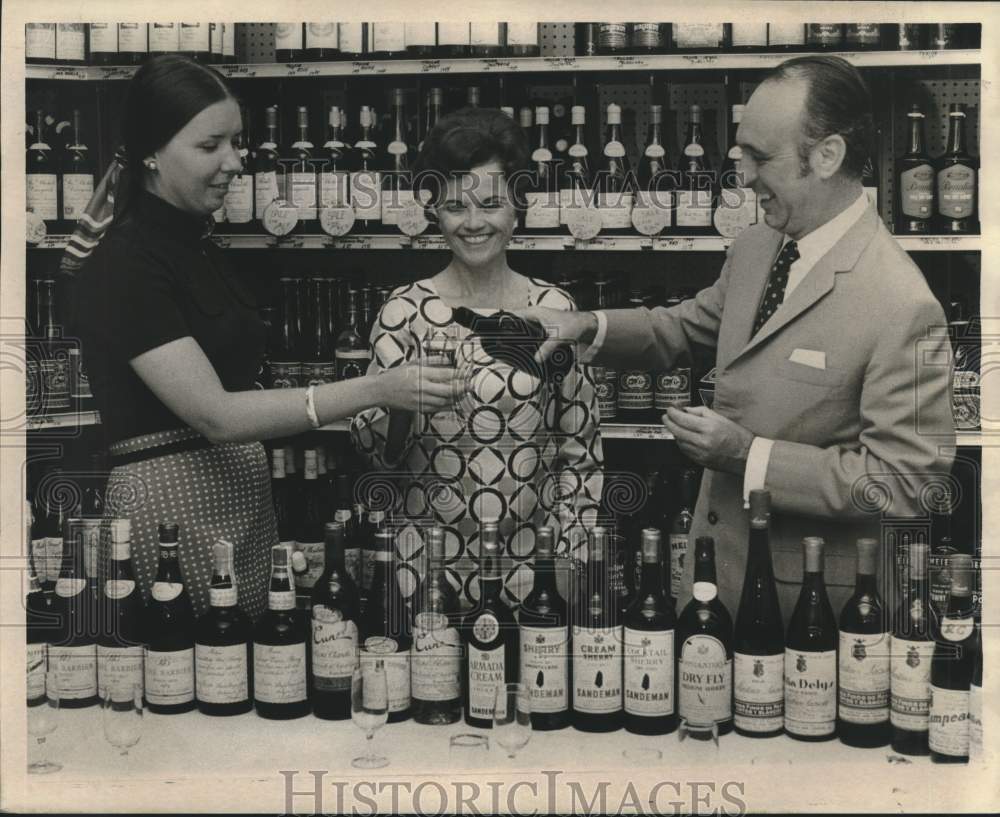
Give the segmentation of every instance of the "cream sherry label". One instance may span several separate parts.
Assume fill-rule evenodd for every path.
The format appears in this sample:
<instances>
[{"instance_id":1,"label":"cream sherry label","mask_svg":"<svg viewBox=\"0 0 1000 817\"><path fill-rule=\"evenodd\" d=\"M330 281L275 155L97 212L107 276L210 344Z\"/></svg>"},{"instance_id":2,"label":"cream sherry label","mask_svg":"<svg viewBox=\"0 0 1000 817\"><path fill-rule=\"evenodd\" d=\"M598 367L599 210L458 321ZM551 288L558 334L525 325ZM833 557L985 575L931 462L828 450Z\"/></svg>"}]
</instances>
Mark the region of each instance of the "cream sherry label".
<instances>
[{"instance_id":1,"label":"cream sherry label","mask_svg":"<svg viewBox=\"0 0 1000 817\"><path fill-rule=\"evenodd\" d=\"M619 711L622 707L623 673L622 650L623 627L591 628L573 626L573 706L575 710L589 714L603 714Z\"/></svg>"},{"instance_id":2,"label":"cream sherry label","mask_svg":"<svg viewBox=\"0 0 1000 817\"><path fill-rule=\"evenodd\" d=\"M496 686L505 680L505 667L504 646L501 645L492 650L481 650L469 643L468 673L469 705L468 714L472 717L482 719L492 719L494 711Z\"/></svg>"}]
</instances>

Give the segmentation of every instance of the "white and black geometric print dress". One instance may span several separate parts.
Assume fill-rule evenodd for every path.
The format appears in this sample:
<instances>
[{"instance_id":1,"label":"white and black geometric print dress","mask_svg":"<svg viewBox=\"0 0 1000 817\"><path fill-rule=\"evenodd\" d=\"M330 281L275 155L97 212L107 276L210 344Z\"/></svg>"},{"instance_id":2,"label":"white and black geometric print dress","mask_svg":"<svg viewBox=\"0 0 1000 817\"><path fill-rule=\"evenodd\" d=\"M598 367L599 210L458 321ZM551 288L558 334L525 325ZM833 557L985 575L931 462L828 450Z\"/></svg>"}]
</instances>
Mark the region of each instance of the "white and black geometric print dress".
<instances>
[{"instance_id":1,"label":"white and black geometric print dress","mask_svg":"<svg viewBox=\"0 0 1000 817\"><path fill-rule=\"evenodd\" d=\"M558 553L586 560L586 531L596 523L603 484L603 456L594 379L590 368L577 362L558 387L488 355L474 335L454 322L452 309L439 297L432 280L426 279L397 289L383 306L371 334L373 357L369 375L420 357L425 338L446 332L457 342L469 391L456 411L416 415L397 463L385 462L385 445L389 416L384 408L371 408L356 415L351 426L355 446L370 461L373 471L359 481L358 492L390 512L397 535L397 551L404 564L400 575L404 593L411 591L415 576L423 572L421 531L434 524L445 530L445 560L448 576L468 605L478 598L479 529L481 519L499 519L507 602L517 606L533 585L533 560L536 527L550 524L556 531ZM567 293L543 281L530 279L529 304L567 310L576 308Z\"/></svg>"}]
</instances>

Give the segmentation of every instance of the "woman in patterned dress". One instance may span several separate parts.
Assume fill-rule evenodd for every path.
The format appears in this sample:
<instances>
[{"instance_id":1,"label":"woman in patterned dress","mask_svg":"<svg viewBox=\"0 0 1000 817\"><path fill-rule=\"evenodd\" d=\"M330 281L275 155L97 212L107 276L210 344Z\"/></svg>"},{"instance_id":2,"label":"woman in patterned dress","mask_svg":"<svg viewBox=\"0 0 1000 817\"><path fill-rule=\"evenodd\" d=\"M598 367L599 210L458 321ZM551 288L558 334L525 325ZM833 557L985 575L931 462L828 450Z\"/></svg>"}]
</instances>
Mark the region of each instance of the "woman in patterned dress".
<instances>
[{"instance_id":1,"label":"woman in patterned dress","mask_svg":"<svg viewBox=\"0 0 1000 817\"><path fill-rule=\"evenodd\" d=\"M380 312L370 335L374 356L369 373L385 372L437 350L442 342L454 344L467 394L457 410L415 416L378 406L357 414L351 426L355 444L374 466L357 489L391 507L400 556L415 574L421 570L422 532L429 524L444 527L446 571L467 605L476 601L480 522L498 518L504 558L506 599L516 607L532 588L535 529L542 524L555 527L560 555L586 559L586 529L595 522L601 497L603 460L593 374L578 362L558 386L493 358L484 351L478 338L456 322L454 310L462 306L483 316L538 305L561 309L575 309L571 296L553 285L518 274L507 263L506 249L517 219L515 179L524 175L529 150L523 131L499 110L464 109L442 118L427 137L418 160L417 177L430 192L437 221L452 254L451 262L438 274L395 290ZM567 571L559 571L564 594Z\"/></svg>"}]
</instances>

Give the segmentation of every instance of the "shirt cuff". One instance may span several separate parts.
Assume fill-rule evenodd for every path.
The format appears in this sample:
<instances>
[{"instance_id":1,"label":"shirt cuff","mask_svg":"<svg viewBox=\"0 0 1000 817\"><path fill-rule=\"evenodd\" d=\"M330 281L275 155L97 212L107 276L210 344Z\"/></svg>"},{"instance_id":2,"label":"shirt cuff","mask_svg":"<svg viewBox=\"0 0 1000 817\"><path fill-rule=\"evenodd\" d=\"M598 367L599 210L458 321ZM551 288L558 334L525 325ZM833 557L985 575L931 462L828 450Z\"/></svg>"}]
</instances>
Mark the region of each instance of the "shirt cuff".
<instances>
[{"instance_id":1,"label":"shirt cuff","mask_svg":"<svg viewBox=\"0 0 1000 817\"><path fill-rule=\"evenodd\" d=\"M593 341L583 353L580 358L582 364L589 364L599 352L603 345L607 331L607 318L603 311L598 310L593 313L597 320L597 327Z\"/></svg>"},{"instance_id":2,"label":"shirt cuff","mask_svg":"<svg viewBox=\"0 0 1000 817\"><path fill-rule=\"evenodd\" d=\"M752 442L748 453L744 476L743 491L744 508L748 510L750 490L764 489L769 460L774 440L756 436Z\"/></svg>"}]
</instances>

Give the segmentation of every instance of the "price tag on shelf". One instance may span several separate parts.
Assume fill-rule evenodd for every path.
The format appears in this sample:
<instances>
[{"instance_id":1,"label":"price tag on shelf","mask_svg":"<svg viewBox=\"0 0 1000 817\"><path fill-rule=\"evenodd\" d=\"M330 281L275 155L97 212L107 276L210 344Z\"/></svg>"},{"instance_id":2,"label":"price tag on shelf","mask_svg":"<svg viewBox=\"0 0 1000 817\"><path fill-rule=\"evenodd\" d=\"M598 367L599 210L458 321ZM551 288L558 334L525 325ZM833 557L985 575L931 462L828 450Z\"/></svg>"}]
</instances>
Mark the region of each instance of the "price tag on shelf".
<instances>
[{"instance_id":1,"label":"price tag on shelf","mask_svg":"<svg viewBox=\"0 0 1000 817\"><path fill-rule=\"evenodd\" d=\"M656 239L654 249L668 251L689 251L694 249L695 245L695 241L693 237L661 237Z\"/></svg>"},{"instance_id":2,"label":"price tag on shelf","mask_svg":"<svg viewBox=\"0 0 1000 817\"><path fill-rule=\"evenodd\" d=\"M566 214L566 222L572 236L579 240L590 240L598 235L602 226L602 216L595 207L570 207Z\"/></svg>"},{"instance_id":3,"label":"price tag on shelf","mask_svg":"<svg viewBox=\"0 0 1000 817\"><path fill-rule=\"evenodd\" d=\"M257 69L251 66L240 64L232 64L219 67L226 76L232 78L252 78L257 76Z\"/></svg>"},{"instance_id":4,"label":"price tag on shelf","mask_svg":"<svg viewBox=\"0 0 1000 817\"><path fill-rule=\"evenodd\" d=\"M53 77L55 79L60 79L83 80L87 79L87 73L83 70L71 67L60 67L55 70Z\"/></svg>"},{"instance_id":5,"label":"price tag on shelf","mask_svg":"<svg viewBox=\"0 0 1000 817\"><path fill-rule=\"evenodd\" d=\"M615 56L615 61L619 67L643 68L648 66L647 60L634 56Z\"/></svg>"},{"instance_id":6,"label":"price tag on shelf","mask_svg":"<svg viewBox=\"0 0 1000 817\"><path fill-rule=\"evenodd\" d=\"M688 64L697 65L713 65L717 63L718 59L717 55L701 54L686 54L681 56Z\"/></svg>"},{"instance_id":7,"label":"price tag on shelf","mask_svg":"<svg viewBox=\"0 0 1000 817\"><path fill-rule=\"evenodd\" d=\"M429 225L425 212L425 208L423 203L419 201L411 201L402 207L398 212L398 226L401 232L406 235L412 237L419 235L425 231Z\"/></svg>"},{"instance_id":8,"label":"price tag on shelf","mask_svg":"<svg viewBox=\"0 0 1000 817\"><path fill-rule=\"evenodd\" d=\"M437 73L441 68L440 60L422 60L420 64L420 69L421 73Z\"/></svg>"},{"instance_id":9,"label":"price tag on shelf","mask_svg":"<svg viewBox=\"0 0 1000 817\"><path fill-rule=\"evenodd\" d=\"M44 220L37 214L32 211L26 211L26 240L28 244L37 245L44 241L47 235L47 228Z\"/></svg>"},{"instance_id":10,"label":"price tag on shelf","mask_svg":"<svg viewBox=\"0 0 1000 817\"><path fill-rule=\"evenodd\" d=\"M498 59L491 58L489 59L482 59L480 67L482 72L499 71L511 72L518 71L519 67L518 63L510 60Z\"/></svg>"},{"instance_id":11,"label":"price tag on shelf","mask_svg":"<svg viewBox=\"0 0 1000 817\"><path fill-rule=\"evenodd\" d=\"M292 231L298 223L298 208L283 199L275 199L265 209L262 221L267 232L278 237L283 237Z\"/></svg>"},{"instance_id":12,"label":"price tag on shelf","mask_svg":"<svg viewBox=\"0 0 1000 817\"><path fill-rule=\"evenodd\" d=\"M636 203L631 212L631 220L633 225L643 236L655 236L668 226L670 221L670 211L650 202Z\"/></svg>"},{"instance_id":13,"label":"price tag on shelf","mask_svg":"<svg viewBox=\"0 0 1000 817\"><path fill-rule=\"evenodd\" d=\"M137 69L124 66L111 66L101 69L101 78L104 80L113 80L128 79L132 77Z\"/></svg>"},{"instance_id":14,"label":"price tag on shelf","mask_svg":"<svg viewBox=\"0 0 1000 817\"><path fill-rule=\"evenodd\" d=\"M355 213L353 207L349 206L325 207L321 208L319 212L321 228L328 234L335 237L343 236L350 232L355 222Z\"/></svg>"},{"instance_id":15,"label":"price tag on shelf","mask_svg":"<svg viewBox=\"0 0 1000 817\"><path fill-rule=\"evenodd\" d=\"M551 70L573 70L579 68L579 63L576 57L545 57L544 60L546 66Z\"/></svg>"}]
</instances>

